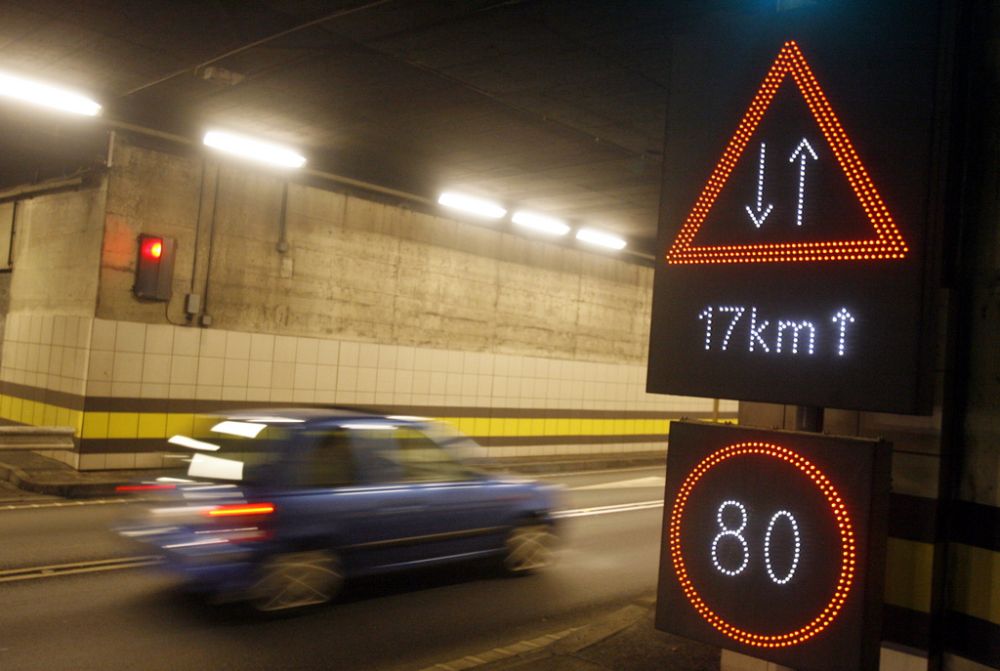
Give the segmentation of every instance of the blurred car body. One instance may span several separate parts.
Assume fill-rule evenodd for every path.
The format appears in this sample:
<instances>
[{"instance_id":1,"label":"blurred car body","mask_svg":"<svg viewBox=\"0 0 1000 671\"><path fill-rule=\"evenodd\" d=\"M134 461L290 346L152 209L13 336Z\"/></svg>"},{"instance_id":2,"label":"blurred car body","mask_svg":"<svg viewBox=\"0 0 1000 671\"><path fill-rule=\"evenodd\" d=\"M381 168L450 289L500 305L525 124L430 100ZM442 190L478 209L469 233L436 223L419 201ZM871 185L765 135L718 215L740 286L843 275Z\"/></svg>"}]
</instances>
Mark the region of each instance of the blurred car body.
<instances>
[{"instance_id":1,"label":"blurred car body","mask_svg":"<svg viewBox=\"0 0 1000 671\"><path fill-rule=\"evenodd\" d=\"M554 488L531 481L488 474L469 465L468 454L481 447L443 424L420 418L379 416L348 410L268 410L231 413L215 423L207 438L175 436L168 442L191 450L188 477L171 483L156 483L154 489L169 489L169 498L151 508L146 518L121 530L123 534L148 544L165 557L167 566L180 573L190 588L228 600L245 600L263 612L325 603L337 594L345 577L483 557L500 557L509 573L530 572L548 565L552 557Z\"/></svg>"}]
</instances>

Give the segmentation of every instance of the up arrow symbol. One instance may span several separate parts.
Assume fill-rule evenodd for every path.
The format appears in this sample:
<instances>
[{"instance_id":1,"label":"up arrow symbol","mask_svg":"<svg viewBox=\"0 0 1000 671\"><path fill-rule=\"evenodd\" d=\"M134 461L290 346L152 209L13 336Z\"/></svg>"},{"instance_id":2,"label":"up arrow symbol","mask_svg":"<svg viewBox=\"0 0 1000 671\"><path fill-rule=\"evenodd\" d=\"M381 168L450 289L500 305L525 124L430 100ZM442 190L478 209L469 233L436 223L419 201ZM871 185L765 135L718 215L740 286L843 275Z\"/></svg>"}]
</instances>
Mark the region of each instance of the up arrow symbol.
<instances>
[{"instance_id":1,"label":"up arrow symbol","mask_svg":"<svg viewBox=\"0 0 1000 671\"><path fill-rule=\"evenodd\" d=\"M799 169L798 195L796 215L796 225L801 226L803 221L804 200L805 194L804 190L807 156L811 156L813 160L818 160L818 156L809 143L804 137L790 156L790 163L800 160Z\"/></svg>"},{"instance_id":2,"label":"up arrow symbol","mask_svg":"<svg viewBox=\"0 0 1000 671\"><path fill-rule=\"evenodd\" d=\"M765 209L763 205L763 193L765 170L765 162L766 144L762 142L760 148L756 197L756 208L754 211L748 204L744 207L754 226L759 229L773 209L773 204L768 204Z\"/></svg>"}]
</instances>

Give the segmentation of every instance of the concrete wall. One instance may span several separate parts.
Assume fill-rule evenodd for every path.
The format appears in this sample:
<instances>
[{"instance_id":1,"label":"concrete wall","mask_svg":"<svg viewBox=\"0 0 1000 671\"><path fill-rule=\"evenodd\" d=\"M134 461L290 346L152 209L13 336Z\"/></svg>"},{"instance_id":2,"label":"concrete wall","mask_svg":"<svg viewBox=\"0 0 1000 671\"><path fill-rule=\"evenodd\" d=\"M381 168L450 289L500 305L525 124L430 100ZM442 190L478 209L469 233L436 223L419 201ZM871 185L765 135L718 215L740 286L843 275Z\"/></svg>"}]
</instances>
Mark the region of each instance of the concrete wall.
<instances>
[{"instance_id":1,"label":"concrete wall","mask_svg":"<svg viewBox=\"0 0 1000 671\"><path fill-rule=\"evenodd\" d=\"M182 294L190 290L203 295L214 326L228 330L309 336L325 336L406 346L438 346L469 351L534 355L593 361L639 363L645 360L651 293L651 270L616 258L570 249L420 212L297 184L287 184L278 176L139 148L120 145L108 193L108 230L102 265L99 317L125 321L162 322L162 307L134 302L130 293L137 233L152 232L179 238L172 316L180 318ZM287 231L288 252L276 250L283 218Z\"/></svg>"}]
</instances>

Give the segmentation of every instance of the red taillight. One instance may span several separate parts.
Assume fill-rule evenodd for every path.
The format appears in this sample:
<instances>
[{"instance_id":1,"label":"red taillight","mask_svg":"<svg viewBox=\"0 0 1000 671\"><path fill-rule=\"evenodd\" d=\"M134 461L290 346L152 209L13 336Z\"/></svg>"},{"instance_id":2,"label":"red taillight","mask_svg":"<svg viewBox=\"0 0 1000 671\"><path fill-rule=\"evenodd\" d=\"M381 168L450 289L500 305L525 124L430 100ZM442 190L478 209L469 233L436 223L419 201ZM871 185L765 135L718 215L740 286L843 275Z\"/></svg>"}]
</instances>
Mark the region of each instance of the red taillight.
<instances>
[{"instance_id":1,"label":"red taillight","mask_svg":"<svg viewBox=\"0 0 1000 671\"><path fill-rule=\"evenodd\" d=\"M145 485L122 485L116 486L115 491L119 492L159 491L176 489L176 484L147 484Z\"/></svg>"},{"instance_id":2,"label":"red taillight","mask_svg":"<svg viewBox=\"0 0 1000 671\"><path fill-rule=\"evenodd\" d=\"M158 261L161 257L163 250L163 240L160 238L147 238L142 241L141 253L144 258L155 261Z\"/></svg>"},{"instance_id":3,"label":"red taillight","mask_svg":"<svg viewBox=\"0 0 1000 671\"><path fill-rule=\"evenodd\" d=\"M274 512L275 506L271 503L253 503L247 504L224 505L215 507L204 512L205 515L212 517L237 516L267 515Z\"/></svg>"}]
</instances>

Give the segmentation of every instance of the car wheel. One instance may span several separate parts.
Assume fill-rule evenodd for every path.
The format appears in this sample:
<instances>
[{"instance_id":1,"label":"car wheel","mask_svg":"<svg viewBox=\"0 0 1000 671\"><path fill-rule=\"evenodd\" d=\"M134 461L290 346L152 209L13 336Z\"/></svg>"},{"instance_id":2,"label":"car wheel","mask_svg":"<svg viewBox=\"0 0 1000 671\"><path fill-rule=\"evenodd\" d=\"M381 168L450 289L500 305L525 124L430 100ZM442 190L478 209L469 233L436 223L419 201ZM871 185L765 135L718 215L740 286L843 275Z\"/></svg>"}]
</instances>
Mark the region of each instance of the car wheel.
<instances>
[{"instance_id":1,"label":"car wheel","mask_svg":"<svg viewBox=\"0 0 1000 671\"><path fill-rule=\"evenodd\" d=\"M343 583L343 572L338 558L331 552L320 550L275 555L264 560L259 570L258 579L250 590L250 603L255 610L262 612L280 611L322 604L332 600L339 592Z\"/></svg>"},{"instance_id":2,"label":"car wheel","mask_svg":"<svg viewBox=\"0 0 1000 671\"><path fill-rule=\"evenodd\" d=\"M554 549L556 538L549 525L542 523L518 525L510 531L505 542L505 552L503 560L504 568L509 574L526 574L543 569L551 565L554 560Z\"/></svg>"}]
</instances>

